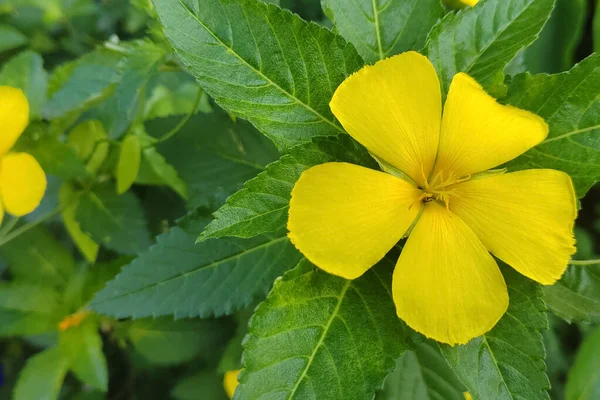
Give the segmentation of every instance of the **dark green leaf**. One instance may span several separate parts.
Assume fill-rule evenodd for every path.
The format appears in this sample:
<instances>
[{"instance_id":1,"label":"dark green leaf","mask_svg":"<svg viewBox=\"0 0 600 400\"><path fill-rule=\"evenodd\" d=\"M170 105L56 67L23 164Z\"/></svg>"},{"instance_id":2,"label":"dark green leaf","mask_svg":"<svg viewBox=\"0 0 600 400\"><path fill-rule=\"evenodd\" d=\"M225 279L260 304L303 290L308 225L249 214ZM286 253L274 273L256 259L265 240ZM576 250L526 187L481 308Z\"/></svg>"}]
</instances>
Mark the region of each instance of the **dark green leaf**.
<instances>
[{"instance_id":1,"label":"dark green leaf","mask_svg":"<svg viewBox=\"0 0 600 400\"><path fill-rule=\"evenodd\" d=\"M414 351L410 350L403 354L396 362L396 368L386 379L384 392L376 398L379 400L465 400L463 393L466 390L452 371L440 351L437 342L427 341L416 346Z\"/></svg>"},{"instance_id":2,"label":"dark green leaf","mask_svg":"<svg viewBox=\"0 0 600 400\"><path fill-rule=\"evenodd\" d=\"M27 335L33 335L47 332L56 329L61 317L56 311L59 303L59 295L55 290L47 286L17 281L0 284L0 336Z\"/></svg>"},{"instance_id":3,"label":"dark green leaf","mask_svg":"<svg viewBox=\"0 0 600 400\"><path fill-rule=\"evenodd\" d=\"M144 213L138 200L130 191L119 196L114 189L111 185L103 185L81 196L76 212L76 218L82 230L90 234L93 239L107 247L123 254L136 254L146 249L151 243L150 237Z\"/></svg>"},{"instance_id":4,"label":"dark green leaf","mask_svg":"<svg viewBox=\"0 0 600 400\"><path fill-rule=\"evenodd\" d=\"M502 270L507 284L510 300L508 310L492 330L464 345L453 346L441 345L442 352L457 375L475 399L481 400L528 399L526 400L548 399L549 382L544 361L545 353L541 331L547 329L547 319L540 285L524 277L509 267L504 266Z\"/></svg>"},{"instance_id":5,"label":"dark green leaf","mask_svg":"<svg viewBox=\"0 0 600 400\"><path fill-rule=\"evenodd\" d=\"M124 268L115 280L108 283L106 288L97 294L90 306L98 312L118 317L141 317L173 314L177 317L224 315L249 305L256 297L264 296L276 278L297 264L301 257L289 241L284 232L260 236L249 240L233 239L216 239L195 245L195 240L209 220L193 213L179 222L177 226L157 238L157 243Z\"/></svg>"},{"instance_id":6,"label":"dark green leaf","mask_svg":"<svg viewBox=\"0 0 600 400\"><path fill-rule=\"evenodd\" d=\"M38 119L41 117L41 110L46 100L47 83L48 77L46 72L43 67L43 59L39 54L29 51L25 51L10 59L4 64L0 73L0 85L6 85L21 88L25 94L28 100L30 109L30 119ZM0 38L2 34L0 31Z\"/></svg>"},{"instance_id":7,"label":"dark green leaf","mask_svg":"<svg viewBox=\"0 0 600 400\"><path fill-rule=\"evenodd\" d=\"M228 198L226 204L215 213L215 220L210 223L200 237L201 240L205 239L225 236L248 237L283 229L287 222L289 202L293 186L305 169L315 165L327 162L342 161L377 169L377 165L365 149L346 135L332 138L315 138L313 142L297 146L293 148L279 160L267 166L266 170L245 184L243 189Z\"/></svg>"},{"instance_id":8,"label":"dark green leaf","mask_svg":"<svg viewBox=\"0 0 600 400\"><path fill-rule=\"evenodd\" d=\"M592 185L600 179L600 100L598 96L600 89L600 55L593 55L574 67L571 71L554 75L541 74L533 76L525 74L513 78L506 102L514 106L532 111L544 118L550 127L548 139L507 165L512 170L535 168L550 168L564 171L572 177L578 197L582 198Z\"/></svg>"},{"instance_id":9,"label":"dark green leaf","mask_svg":"<svg viewBox=\"0 0 600 400\"><path fill-rule=\"evenodd\" d=\"M600 328L596 328L584 341L579 350L573 366L569 373L567 382L565 400L592 400L600 398Z\"/></svg>"},{"instance_id":10,"label":"dark green leaf","mask_svg":"<svg viewBox=\"0 0 600 400\"><path fill-rule=\"evenodd\" d=\"M443 14L443 9L440 0L357 0L353 1L341 0L322 0L322 5L324 12L333 22L338 32L347 40L353 44L367 63L372 63L409 50L420 50L425 42L426 37L431 28Z\"/></svg>"},{"instance_id":11,"label":"dark green leaf","mask_svg":"<svg viewBox=\"0 0 600 400\"><path fill-rule=\"evenodd\" d=\"M29 358L25 366L21 372L14 391L14 400L57 400L63 381L68 369L68 360L61 353L59 348L55 347L44 351Z\"/></svg>"},{"instance_id":12,"label":"dark green leaf","mask_svg":"<svg viewBox=\"0 0 600 400\"><path fill-rule=\"evenodd\" d=\"M262 132L273 140L281 150L317 136L329 136L343 131L331 112L328 105L334 91L343 80L361 66L362 62L354 48L326 29L304 21L288 11L254 0L153 0L168 39L176 52L207 93L226 109L239 117L247 119Z\"/></svg>"},{"instance_id":13,"label":"dark green leaf","mask_svg":"<svg viewBox=\"0 0 600 400\"><path fill-rule=\"evenodd\" d=\"M245 339L243 360L244 368L240 376L240 384L234 398L249 400L262 398L309 399L372 399L377 389L381 387L386 376L394 368L395 360L407 349L406 338L407 328L396 316L390 290L393 263L384 259L379 265L373 268L356 280L347 280L316 270L301 274L292 274L276 281L273 289L267 298L257 309L250 323L249 334Z\"/></svg>"},{"instance_id":14,"label":"dark green leaf","mask_svg":"<svg viewBox=\"0 0 600 400\"><path fill-rule=\"evenodd\" d=\"M228 398L223 387L223 375L217 375L212 371L202 371L191 376L181 379L175 386L171 392L171 396L177 400L196 400L200 399L215 400L227 400Z\"/></svg>"},{"instance_id":15,"label":"dark green leaf","mask_svg":"<svg viewBox=\"0 0 600 400\"><path fill-rule=\"evenodd\" d=\"M600 323L600 263L593 265L570 265L561 279L553 285L544 287L544 298L549 308L553 313L569 322Z\"/></svg>"},{"instance_id":16,"label":"dark green leaf","mask_svg":"<svg viewBox=\"0 0 600 400\"><path fill-rule=\"evenodd\" d=\"M6 51L16 49L23 46L27 44L28 40L26 36L13 26L4 24L0 24L0 53Z\"/></svg>"},{"instance_id":17,"label":"dark green leaf","mask_svg":"<svg viewBox=\"0 0 600 400\"><path fill-rule=\"evenodd\" d=\"M597 0L596 3L595 13L593 19L593 44L594 50L596 53L600 53L600 1Z\"/></svg>"},{"instance_id":18,"label":"dark green leaf","mask_svg":"<svg viewBox=\"0 0 600 400\"><path fill-rule=\"evenodd\" d=\"M433 28L428 37L425 50L437 71L443 91L447 93L452 77L459 72L465 72L472 76L488 90L495 95L505 94L503 69L516 53L534 41L549 16L555 0L486 0L473 7L466 8L456 13L449 13Z\"/></svg>"}]
</instances>

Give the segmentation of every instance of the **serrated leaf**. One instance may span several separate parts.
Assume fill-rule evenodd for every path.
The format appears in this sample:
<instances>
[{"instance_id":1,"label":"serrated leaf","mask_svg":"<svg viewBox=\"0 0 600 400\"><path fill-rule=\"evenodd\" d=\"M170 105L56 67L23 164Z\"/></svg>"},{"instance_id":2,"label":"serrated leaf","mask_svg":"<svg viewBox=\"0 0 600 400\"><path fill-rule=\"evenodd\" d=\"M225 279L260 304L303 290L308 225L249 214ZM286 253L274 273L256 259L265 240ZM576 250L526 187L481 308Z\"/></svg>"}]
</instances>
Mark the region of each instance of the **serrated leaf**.
<instances>
[{"instance_id":1,"label":"serrated leaf","mask_svg":"<svg viewBox=\"0 0 600 400\"><path fill-rule=\"evenodd\" d=\"M140 138L135 135L128 135L121 144L116 172L117 188L117 194L123 194L128 190L135 181L140 168L142 148Z\"/></svg>"},{"instance_id":2,"label":"serrated leaf","mask_svg":"<svg viewBox=\"0 0 600 400\"><path fill-rule=\"evenodd\" d=\"M16 49L25 45L28 43L28 39L26 35L25 35L16 28L10 25L4 24L0 24L0 53L6 51Z\"/></svg>"},{"instance_id":3,"label":"serrated leaf","mask_svg":"<svg viewBox=\"0 0 600 400\"><path fill-rule=\"evenodd\" d=\"M37 225L4 244L0 248L0 255L7 264L12 276L28 282L41 283L48 285L60 286L66 283L74 268L75 263L71 254L52 236L48 230L41 225Z\"/></svg>"},{"instance_id":4,"label":"serrated leaf","mask_svg":"<svg viewBox=\"0 0 600 400\"><path fill-rule=\"evenodd\" d=\"M384 392L377 396L377 400L438 400L465 400L463 393L466 389L452 371L440 351L437 343L433 341L425 341L402 355L396 362L396 368L386 379Z\"/></svg>"},{"instance_id":5,"label":"serrated leaf","mask_svg":"<svg viewBox=\"0 0 600 400\"><path fill-rule=\"evenodd\" d=\"M130 191L119 196L111 185L104 185L82 195L76 210L76 218L79 222L82 230L90 235L96 241L111 249L124 254L136 254L146 249L151 243L150 237L145 216L138 199Z\"/></svg>"},{"instance_id":6,"label":"serrated leaf","mask_svg":"<svg viewBox=\"0 0 600 400\"><path fill-rule=\"evenodd\" d=\"M468 7L456 13L448 13L430 32L424 49L437 71L443 93L447 93L452 77L459 72L465 72L473 77L495 96L505 94L504 77L504 68L517 52L533 42L548 18L553 7L554 0L487 0L479 3L474 7Z\"/></svg>"},{"instance_id":7,"label":"serrated leaf","mask_svg":"<svg viewBox=\"0 0 600 400\"><path fill-rule=\"evenodd\" d=\"M371 158L366 150L346 135L341 135L333 138L315 138L312 142L294 147L279 160L267 166L266 170L245 184L243 189L228 198L226 204L214 213L215 218L200 235L199 240L226 236L249 237L282 229L286 226L292 188L304 170L312 166L327 162L342 161L378 169L376 162Z\"/></svg>"},{"instance_id":8,"label":"serrated leaf","mask_svg":"<svg viewBox=\"0 0 600 400\"><path fill-rule=\"evenodd\" d=\"M69 360L70 368L78 378L84 383L96 389L106 392L108 388L108 374L106 361L102 348L102 340L98 331L97 324L92 320L87 320L78 326L70 328L60 332L60 350L65 358Z\"/></svg>"},{"instance_id":9,"label":"serrated leaf","mask_svg":"<svg viewBox=\"0 0 600 400\"><path fill-rule=\"evenodd\" d=\"M20 373L13 395L13 400L57 400L64 379L68 369L68 360L63 357L58 347L55 347L39 353L29 358L23 369Z\"/></svg>"},{"instance_id":10,"label":"serrated leaf","mask_svg":"<svg viewBox=\"0 0 600 400\"><path fill-rule=\"evenodd\" d=\"M243 359L244 369L239 378L240 384L233 399L250 400L262 398L309 399L373 399L376 390L381 387L386 376L394 367L395 361L407 348L406 338L407 328L396 316L390 291L393 263L386 259L356 280L346 280L315 269L303 274L292 274L277 281L266 300L258 307L250 322L249 333L245 340Z\"/></svg>"},{"instance_id":11,"label":"serrated leaf","mask_svg":"<svg viewBox=\"0 0 600 400\"><path fill-rule=\"evenodd\" d=\"M31 335L44 333L55 329L59 321L61 316L56 313L56 309L59 303L59 295L53 288L40 284L36 284L19 281L8 282L0 283L0 336Z\"/></svg>"},{"instance_id":12,"label":"serrated leaf","mask_svg":"<svg viewBox=\"0 0 600 400\"><path fill-rule=\"evenodd\" d=\"M597 328L586 337L578 351L575 361L572 368L569 372L566 388L565 400L593 400L600 397L600 357L597 356L600 354L600 328Z\"/></svg>"},{"instance_id":13,"label":"serrated leaf","mask_svg":"<svg viewBox=\"0 0 600 400\"><path fill-rule=\"evenodd\" d=\"M185 126L172 138L157 145L157 151L177 170L179 177L188 187L188 209L194 209L201 206L221 205L228 196L240 188L246 180L251 179L264 169L265 165L275 160L278 154L272 143L252 127L248 122L240 120L233 122L229 116L222 112L194 115ZM169 131L179 122L179 118L154 119L146 123L147 132L153 136L159 136Z\"/></svg>"},{"instance_id":14,"label":"serrated leaf","mask_svg":"<svg viewBox=\"0 0 600 400\"><path fill-rule=\"evenodd\" d=\"M227 332L230 327L225 321L213 320L180 320L174 321L169 318L164 317L156 319L146 319L131 321L126 328L128 337L137 352L150 362L158 364L175 364L189 361L203 352L208 352L222 345L227 336Z\"/></svg>"},{"instance_id":15,"label":"serrated leaf","mask_svg":"<svg viewBox=\"0 0 600 400\"><path fill-rule=\"evenodd\" d=\"M81 230L79 223L76 218L76 209L79 202L78 195L71 184L66 183L61 186L59 193L59 202L61 210L61 214L65 227L71 238L81 253L88 262L93 263L95 262L99 249L99 245L87 234Z\"/></svg>"},{"instance_id":16,"label":"serrated leaf","mask_svg":"<svg viewBox=\"0 0 600 400\"><path fill-rule=\"evenodd\" d=\"M596 324L600 322L600 263L593 265L570 265L561 279L553 285L544 287L544 299L551 311L568 322L579 322Z\"/></svg>"},{"instance_id":17,"label":"serrated leaf","mask_svg":"<svg viewBox=\"0 0 600 400\"><path fill-rule=\"evenodd\" d=\"M0 85L6 85L22 89L28 99L30 110L30 119L39 119L41 116L41 110L46 100L46 94L48 83L48 78L47 73L43 67L43 59L39 54L29 51L24 51L9 60L4 64L0 73ZM2 34L0 31L0 38Z\"/></svg>"},{"instance_id":18,"label":"serrated leaf","mask_svg":"<svg viewBox=\"0 0 600 400\"><path fill-rule=\"evenodd\" d=\"M142 184L163 184L170 187L183 198L187 200L187 185L179 176L176 169L166 161L166 159L157 151L155 147L145 147L142 152L142 157L140 171L135 182Z\"/></svg>"},{"instance_id":19,"label":"serrated leaf","mask_svg":"<svg viewBox=\"0 0 600 400\"><path fill-rule=\"evenodd\" d=\"M316 136L329 136L343 131L331 112L328 105L334 91L341 82L362 65L362 61L352 46L326 29L305 21L288 11L254 0L153 0L168 39L178 55L206 92L228 111L250 122L274 141L279 149L285 149Z\"/></svg>"},{"instance_id":20,"label":"serrated leaf","mask_svg":"<svg viewBox=\"0 0 600 400\"><path fill-rule=\"evenodd\" d=\"M180 221L176 227L157 237L157 243L130 264L94 298L90 306L98 312L118 317L135 317L173 315L178 318L198 316L202 317L224 315L247 306L257 297L264 296L276 278L297 264L301 257L290 242L284 232L260 236L249 240L233 239L218 239L195 245L195 240L209 220L192 213Z\"/></svg>"},{"instance_id":21,"label":"serrated leaf","mask_svg":"<svg viewBox=\"0 0 600 400\"><path fill-rule=\"evenodd\" d=\"M471 341L467 344L458 346L440 345L442 351L451 367L475 399L481 400L528 399L526 400L548 399L549 382L546 373L544 346L541 331L547 329L547 324L545 305L541 297L542 293L540 285L524 277L511 268L503 264L502 269L508 288L510 302L506 313L491 331Z\"/></svg>"},{"instance_id":22,"label":"serrated leaf","mask_svg":"<svg viewBox=\"0 0 600 400\"><path fill-rule=\"evenodd\" d=\"M525 74L514 77L510 86L508 96L505 100L508 104L534 112L544 118L549 125L550 131L546 140L516 159L508 163L507 167L512 170L535 168L550 168L564 171L572 177L578 198L582 198L592 185L600 179L600 99L597 95L600 91L600 55L592 55L568 72L552 75L541 74L532 76Z\"/></svg>"},{"instance_id":23,"label":"serrated leaf","mask_svg":"<svg viewBox=\"0 0 600 400\"><path fill-rule=\"evenodd\" d=\"M366 62L371 64L397 54L410 50L420 50L423 46L428 33L432 27L443 14L443 10L440 0L358 0L354 1L338 0L322 0L321 2L324 12L333 23L337 31L347 40L353 44Z\"/></svg>"}]
</instances>

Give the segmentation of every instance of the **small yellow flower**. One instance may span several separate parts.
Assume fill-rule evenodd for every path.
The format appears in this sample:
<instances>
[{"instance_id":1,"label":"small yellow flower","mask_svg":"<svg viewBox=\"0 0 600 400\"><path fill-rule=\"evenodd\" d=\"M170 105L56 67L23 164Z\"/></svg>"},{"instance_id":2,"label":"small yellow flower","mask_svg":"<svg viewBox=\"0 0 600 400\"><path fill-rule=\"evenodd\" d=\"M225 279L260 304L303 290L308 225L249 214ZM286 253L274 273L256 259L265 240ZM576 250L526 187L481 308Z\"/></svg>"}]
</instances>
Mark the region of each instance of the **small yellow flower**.
<instances>
[{"instance_id":1,"label":"small yellow flower","mask_svg":"<svg viewBox=\"0 0 600 400\"><path fill-rule=\"evenodd\" d=\"M382 258L404 236L409 235L393 274L392 292L398 316L414 329L435 340L451 344L463 343L490 330L507 310L508 294L503 277L491 253L524 275L543 284L552 284L562 275L574 250L573 226L576 215L576 199L570 177L562 172L547 169L518 171L490 170L516 157L545 139L549 130L543 119L529 112L497 103L474 79L463 73L457 74L452 81L443 111L440 85L436 72L427 58L415 52L408 52L365 67L344 81L337 89L330 104L333 112L349 134L368 149L386 173L346 163L327 163L310 168L303 173L292 191L288 225L290 239L309 260L325 271L350 280L359 277Z\"/></svg>"},{"instance_id":2,"label":"small yellow flower","mask_svg":"<svg viewBox=\"0 0 600 400\"><path fill-rule=\"evenodd\" d=\"M224 388L229 398L233 398L233 396L238 385L238 376L240 372L240 370L233 370L231 371L227 371L224 376L224 380L223 382Z\"/></svg>"},{"instance_id":3,"label":"small yellow flower","mask_svg":"<svg viewBox=\"0 0 600 400\"><path fill-rule=\"evenodd\" d=\"M22 216L31 212L38 206L44 195L46 187L46 177L38 162L30 154L9 152L25 129L29 121L29 104L22 90L6 86L0 86L0 224L3 218L5 211L15 216Z\"/></svg>"},{"instance_id":4,"label":"small yellow flower","mask_svg":"<svg viewBox=\"0 0 600 400\"><path fill-rule=\"evenodd\" d=\"M447 5L451 7L458 8L468 7L468 6L472 7L476 5L479 1L480 0L444 0Z\"/></svg>"}]
</instances>

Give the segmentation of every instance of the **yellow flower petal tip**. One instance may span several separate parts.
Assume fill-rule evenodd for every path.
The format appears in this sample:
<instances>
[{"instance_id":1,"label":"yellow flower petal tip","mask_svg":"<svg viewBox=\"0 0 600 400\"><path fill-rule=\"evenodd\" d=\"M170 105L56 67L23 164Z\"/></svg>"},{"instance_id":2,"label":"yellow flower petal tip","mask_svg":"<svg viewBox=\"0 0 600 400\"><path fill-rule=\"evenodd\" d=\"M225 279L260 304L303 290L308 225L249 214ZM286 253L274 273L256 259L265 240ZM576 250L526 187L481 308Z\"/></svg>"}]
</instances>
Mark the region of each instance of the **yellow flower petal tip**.
<instances>
[{"instance_id":1,"label":"yellow flower petal tip","mask_svg":"<svg viewBox=\"0 0 600 400\"><path fill-rule=\"evenodd\" d=\"M493 169L513 159L543 141L548 136L548 126L542 118L527 111L500 104L467 74L459 73L453 78L443 110L439 81L433 67L427 58L415 52L408 52L365 67L350 77L338 87L330 103L331 109L349 134L368 149L380 164L384 172L345 163L327 163L310 168L303 172L292 191L288 222L289 238L308 260L327 272L348 279L358 278L385 255L405 235L409 234L393 274L392 294L398 316L414 329L435 340L453 345L462 344L491 330L507 310L509 299L504 279L492 255L510 265L522 274L542 284L552 284L562 275L574 250L573 227L577 213L575 192L570 176L555 170L529 170L507 173L505 169Z\"/></svg>"},{"instance_id":2,"label":"yellow flower petal tip","mask_svg":"<svg viewBox=\"0 0 600 400\"><path fill-rule=\"evenodd\" d=\"M476 5L479 1L480 0L444 0L444 1L449 7L456 8L472 7Z\"/></svg>"},{"instance_id":3,"label":"yellow flower petal tip","mask_svg":"<svg viewBox=\"0 0 600 400\"><path fill-rule=\"evenodd\" d=\"M26 153L9 153L0 159L0 196L6 212L15 216L22 216L30 213L35 210L40 203L44 195L47 184L45 173L35 158Z\"/></svg>"},{"instance_id":4,"label":"yellow flower petal tip","mask_svg":"<svg viewBox=\"0 0 600 400\"><path fill-rule=\"evenodd\" d=\"M58 327L60 331L64 331L71 328L79 326L91 313L89 310L81 310L64 318L59 324Z\"/></svg>"},{"instance_id":5,"label":"yellow flower petal tip","mask_svg":"<svg viewBox=\"0 0 600 400\"><path fill-rule=\"evenodd\" d=\"M227 371L224 376L223 385L226 393L229 398L233 398L233 396L238 385L238 376L241 370L233 370L231 371Z\"/></svg>"},{"instance_id":6,"label":"yellow flower petal tip","mask_svg":"<svg viewBox=\"0 0 600 400\"><path fill-rule=\"evenodd\" d=\"M13 146L26 127L29 121L29 104L26 97L20 89L7 86L0 86L0 125L1 129L0 140L0 156L6 154Z\"/></svg>"},{"instance_id":7,"label":"yellow flower petal tip","mask_svg":"<svg viewBox=\"0 0 600 400\"><path fill-rule=\"evenodd\" d=\"M473 398L471 394L469 393L471 392L463 392L463 393L465 400L473 400Z\"/></svg>"}]
</instances>

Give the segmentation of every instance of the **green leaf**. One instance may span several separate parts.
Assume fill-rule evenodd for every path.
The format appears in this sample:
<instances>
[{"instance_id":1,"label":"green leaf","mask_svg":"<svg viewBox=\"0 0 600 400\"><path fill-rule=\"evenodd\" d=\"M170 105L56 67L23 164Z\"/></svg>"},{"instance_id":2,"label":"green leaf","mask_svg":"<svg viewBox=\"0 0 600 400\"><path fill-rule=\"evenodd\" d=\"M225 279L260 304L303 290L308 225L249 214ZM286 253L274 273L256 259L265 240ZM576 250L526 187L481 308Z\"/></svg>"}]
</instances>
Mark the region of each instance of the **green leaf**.
<instances>
[{"instance_id":1,"label":"green leaf","mask_svg":"<svg viewBox=\"0 0 600 400\"><path fill-rule=\"evenodd\" d=\"M506 165L511 170L535 168L550 168L564 171L572 177L578 198L582 198L592 185L600 179L600 100L598 96L600 89L600 55L592 55L568 72L552 75L541 74L532 76L528 74L519 75L512 80L506 102L514 106L534 112L544 118L549 125L550 131L547 139L521 156Z\"/></svg>"},{"instance_id":2,"label":"green leaf","mask_svg":"<svg viewBox=\"0 0 600 400\"><path fill-rule=\"evenodd\" d=\"M70 328L60 332L60 349L64 357L68 359L70 367L76 376L84 383L96 389L106 392L108 388L108 374L106 361L102 348L102 340L98 331L96 322L89 318L78 326Z\"/></svg>"},{"instance_id":3,"label":"green leaf","mask_svg":"<svg viewBox=\"0 0 600 400\"><path fill-rule=\"evenodd\" d=\"M264 398L309 399L372 399L387 375L394 367L395 361L407 348L406 338L407 328L396 316L390 290L393 263L386 259L356 280L346 280L315 269L302 274L293 273L277 280L267 299L257 308L250 322L249 333L244 342L243 369L240 375L240 384L233 398L249 400Z\"/></svg>"},{"instance_id":4,"label":"green leaf","mask_svg":"<svg viewBox=\"0 0 600 400\"><path fill-rule=\"evenodd\" d=\"M98 171L107 157L109 150L108 136L101 122L96 120L87 120L74 127L69 133L67 142L76 152L80 159L86 161L87 170L93 173Z\"/></svg>"},{"instance_id":5,"label":"green leaf","mask_svg":"<svg viewBox=\"0 0 600 400\"><path fill-rule=\"evenodd\" d=\"M217 239L195 245L195 240L209 220L192 213L180 221L176 227L157 237L157 243L130 264L94 298L90 306L98 312L117 317L139 317L171 314L178 318L198 316L202 317L224 315L245 307L258 297L264 296L276 278L297 264L301 257L287 238L285 232L257 237L249 240L233 239Z\"/></svg>"},{"instance_id":6,"label":"green leaf","mask_svg":"<svg viewBox=\"0 0 600 400\"><path fill-rule=\"evenodd\" d=\"M459 72L465 72L473 77L494 95L500 95L505 93L503 68L520 50L533 42L548 18L553 7L554 0L485 0L473 7L468 7L456 13L449 13L435 26L429 34L425 48L425 52L437 70L443 93L447 93L452 77Z\"/></svg>"},{"instance_id":7,"label":"green leaf","mask_svg":"<svg viewBox=\"0 0 600 400\"><path fill-rule=\"evenodd\" d=\"M433 341L426 341L416 346L414 351L410 350L403 354L396 362L396 368L386 379L384 392L376 398L380 400L435 400L439 399L448 400L464 400L465 398L463 394L466 390L452 371L440 351L437 343Z\"/></svg>"},{"instance_id":8,"label":"green leaf","mask_svg":"<svg viewBox=\"0 0 600 400\"><path fill-rule=\"evenodd\" d=\"M123 194L128 190L135 181L140 168L141 158L141 151L142 151L140 138L135 135L128 135L121 144L116 172L117 188L118 194Z\"/></svg>"},{"instance_id":9,"label":"green leaf","mask_svg":"<svg viewBox=\"0 0 600 400\"><path fill-rule=\"evenodd\" d=\"M22 89L28 99L30 110L30 119L38 119L41 117L41 110L46 101L46 96L48 76L43 67L43 59L39 54L29 51L24 51L9 60L4 64L0 73L0 85L6 85ZM2 34L0 31L0 38Z\"/></svg>"},{"instance_id":10,"label":"green leaf","mask_svg":"<svg viewBox=\"0 0 600 400\"><path fill-rule=\"evenodd\" d=\"M16 49L20 47L25 46L28 42L27 36L22 33L17 29L13 26L4 24L0 24L0 53L6 51Z\"/></svg>"},{"instance_id":11,"label":"green leaf","mask_svg":"<svg viewBox=\"0 0 600 400\"><path fill-rule=\"evenodd\" d=\"M243 189L228 198L226 204L215 213L215 218L200 235L199 240L226 236L251 237L285 228L287 221L289 203L293 186L304 170L312 166L328 162L342 161L378 169L376 162L371 158L366 150L347 135L341 135L333 138L315 138L313 142L297 146L293 148L279 160L267 166L266 170L245 184Z\"/></svg>"},{"instance_id":12,"label":"green leaf","mask_svg":"<svg viewBox=\"0 0 600 400\"><path fill-rule=\"evenodd\" d=\"M594 50L596 53L600 53L600 1L596 0L596 6L594 15L593 20L593 44Z\"/></svg>"},{"instance_id":13,"label":"green leaf","mask_svg":"<svg viewBox=\"0 0 600 400\"><path fill-rule=\"evenodd\" d=\"M95 262L99 249L99 245L87 234L81 230L79 223L76 218L76 209L79 202L78 195L71 184L66 183L61 186L59 193L59 204L61 209L61 213L64 225L71 238L81 253L88 262L93 263Z\"/></svg>"},{"instance_id":14,"label":"green leaf","mask_svg":"<svg viewBox=\"0 0 600 400\"><path fill-rule=\"evenodd\" d=\"M341 82L362 65L362 61L352 46L347 44L328 30L313 23L308 23L288 11L254 0L153 0L168 39L178 55L205 91L224 108L237 116L248 120L260 131L272 139L279 149L285 149L316 136L329 136L343 131L331 112L328 105L334 91Z\"/></svg>"},{"instance_id":15,"label":"green leaf","mask_svg":"<svg viewBox=\"0 0 600 400\"><path fill-rule=\"evenodd\" d=\"M212 371L201 371L191 376L184 378L177 382L170 394L175 400L195 400L203 398L213 400L227 400L228 398L224 390L223 383L223 375L217 375Z\"/></svg>"},{"instance_id":16,"label":"green leaf","mask_svg":"<svg viewBox=\"0 0 600 400\"><path fill-rule=\"evenodd\" d=\"M410 50L420 50L423 46L428 33L432 27L444 13L440 0L358 0L349 2L344 0L321 0L324 12L334 24L337 31L347 40L353 44L366 62L371 64L397 54Z\"/></svg>"},{"instance_id":17,"label":"green leaf","mask_svg":"<svg viewBox=\"0 0 600 400\"><path fill-rule=\"evenodd\" d=\"M51 285L60 286L66 283L73 270L75 262L70 252L55 239L45 227L37 225L14 238L0 247L0 254L6 263L13 277L36 283L43 283L47 286Z\"/></svg>"},{"instance_id":18,"label":"green leaf","mask_svg":"<svg viewBox=\"0 0 600 400\"><path fill-rule=\"evenodd\" d=\"M600 263L593 265L570 265L561 279L553 285L544 287L544 299L551 311L568 322L580 322L596 324L600 322Z\"/></svg>"},{"instance_id":19,"label":"green leaf","mask_svg":"<svg viewBox=\"0 0 600 400\"><path fill-rule=\"evenodd\" d=\"M35 284L21 281L14 281L9 283L0 283L0 336L29 335L41 334L50 331L55 330L60 320L61 316L55 312L58 307L59 301L59 295L53 288L39 284Z\"/></svg>"},{"instance_id":20,"label":"green leaf","mask_svg":"<svg viewBox=\"0 0 600 400\"><path fill-rule=\"evenodd\" d=\"M202 91L200 102L196 110L192 110L197 98L200 89L191 75L186 72L178 72L166 71L159 72L153 77L148 85L148 95L145 101L144 112L145 121L157 118L162 118L179 115L186 115L194 111L208 113L212 111L208 95Z\"/></svg>"},{"instance_id":21,"label":"green leaf","mask_svg":"<svg viewBox=\"0 0 600 400\"><path fill-rule=\"evenodd\" d=\"M170 187L184 199L188 198L186 183L180 178L176 169L166 161L166 160L157 150L152 146L143 148L140 170L135 183L146 184L163 184Z\"/></svg>"},{"instance_id":22,"label":"green leaf","mask_svg":"<svg viewBox=\"0 0 600 400\"><path fill-rule=\"evenodd\" d=\"M225 321L211 320L180 320L174 321L169 318L164 317L156 319L146 319L131 321L126 328L128 337L137 352L150 362L158 364L176 364L192 360L203 352L208 352L222 345L226 337L229 326Z\"/></svg>"},{"instance_id":23,"label":"green leaf","mask_svg":"<svg viewBox=\"0 0 600 400\"><path fill-rule=\"evenodd\" d=\"M58 347L55 347L44 351L29 358L19 376L14 392L13 400L57 400L64 379L68 369L68 359L63 357Z\"/></svg>"},{"instance_id":24,"label":"green leaf","mask_svg":"<svg viewBox=\"0 0 600 400\"><path fill-rule=\"evenodd\" d=\"M84 109L91 103L104 97L113 84L119 81L122 73L118 67L123 55L104 48L100 48L82 57L75 62L67 65L67 67L58 70L51 78L50 89L51 96L43 110L43 116L48 119L54 119L63 117L72 112Z\"/></svg>"},{"instance_id":25,"label":"green leaf","mask_svg":"<svg viewBox=\"0 0 600 400\"><path fill-rule=\"evenodd\" d=\"M550 18L544 27L538 39L524 51L525 57L526 70L532 73L556 73L570 69L574 62L575 51L582 36L586 19L588 0L557 0Z\"/></svg>"},{"instance_id":26,"label":"green leaf","mask_svg":"<svg viewBox=\"0 0 600 400\"><path fill-rule=\"evenodd\" d=\"M222 112L194 115L183 128L172 138L156 146L157 150L177 171L179 176L188 188L188 209L194 209L201 206L221 205L228 196L240 188L246 180L253 178L269 163L275 160L278 154L271 142L252 127L249 123L240 120L233 122L229 116ZM149 121L146 125L147 132L152 136L159 136L169 131L179 122L179 118L168 118Z\"/></svg>"},{"instance_id":27,"label":"green leaf","mask_svg":"<svg viewBox=\"0 0 600 400\"><path fill-rule=\"evenodd\" d=\"M144 250L151 244L150 235L144 213L139 201L130 191L120 195L116 194L114 188L110 185L103 185L81 196L76 212L76 218L79 222L82 230L90 234L93 240L102 244L108 248L124 254L136 254Z\"/></svg>"},{"instance_id":28,"label":"green leaf","mask_svg":"<svg viewBox=\"0 0 600 400\"><path fill-rule=\"evenodd\" d=\"M547 319L540 285L526 278L508 266L503 266L502 270L507 284L510 300L508 310L492 330L466 344L452 347L448 345L440 345L443 353L451 367L475 399L481 400L528 399L526 400L548 399L549 383L544 362L545 352L541 331L547 329Z\"/></svg>"},{"instance_id":29,"label":"green leaf","mask_svg":"<svg viewBox=\"0 0 600 400\"><path fill-rule=\"evenodd\" d=\"M569 372L567 381L565 399L568 400L592 400L600 398L600 356L600 328L596 328L583 342L578 352L572 368Z\"/></svg>"}]
</instances>

